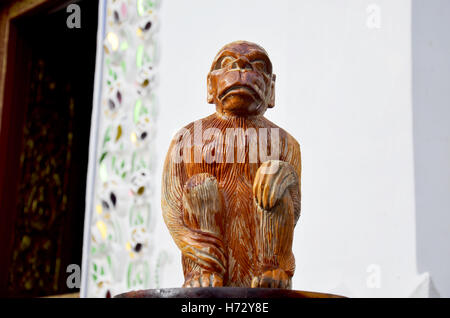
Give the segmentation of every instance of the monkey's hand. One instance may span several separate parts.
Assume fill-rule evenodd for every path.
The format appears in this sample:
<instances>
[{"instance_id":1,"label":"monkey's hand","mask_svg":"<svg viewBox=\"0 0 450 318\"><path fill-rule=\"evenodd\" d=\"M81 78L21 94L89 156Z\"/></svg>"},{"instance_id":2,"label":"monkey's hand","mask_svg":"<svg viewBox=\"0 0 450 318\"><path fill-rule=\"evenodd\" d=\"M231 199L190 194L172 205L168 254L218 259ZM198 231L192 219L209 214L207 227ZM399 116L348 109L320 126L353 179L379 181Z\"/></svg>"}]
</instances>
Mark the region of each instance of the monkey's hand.
<instances>
[{"instance_id":1,"label":"monkey's hand","mask_svg":"<svg viewBox=\"0 0 450 318\"><path fill-rule=\"evenodd\" d=\"M251 288L280 288L291 289L291 279L284 270L277 268L278 269L268 270L259 276L255 276L252 281Z\"/></svg>"},{"instance_id":2,"label":"monkey's hand","mask_svg":"<svg viewBox=\"0 0 450 318\"><path fill-rule=\"evenodd\" d=\"M185 282L182 286L186 288L197 287L222 287L223 285L223 280L221 276L215 273L208 271L204 270L200 270L200 271L195 273L189 274L186 278Z\"/></svg>"},{"instance_id":3,"label":"monkey's hand","mask_svg":"<svg viewBox=\"0 0 450 318\"><path fill-rule=\"evenodd\" d=\"M271 210L282 197L287 189L290 188L294 190L294 192L299 192L298 177L296 172L293 166L286 162L278 160L270 160L265 162L258 168L253 185L253 193L257 203L262 210Z\"/></svg>"}]
</instances>

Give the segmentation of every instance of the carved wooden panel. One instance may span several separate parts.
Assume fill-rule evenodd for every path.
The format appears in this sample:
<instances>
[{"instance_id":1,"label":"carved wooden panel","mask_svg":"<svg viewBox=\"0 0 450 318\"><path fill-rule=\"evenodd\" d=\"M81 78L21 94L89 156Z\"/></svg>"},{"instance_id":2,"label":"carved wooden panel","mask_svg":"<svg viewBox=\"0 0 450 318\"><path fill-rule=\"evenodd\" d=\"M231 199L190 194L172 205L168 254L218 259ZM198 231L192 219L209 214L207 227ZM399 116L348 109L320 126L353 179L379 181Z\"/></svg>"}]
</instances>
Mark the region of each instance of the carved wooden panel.
<instances>
[{"instance_id":1,"label":"carved wooden panel","mask_svg":"<svg viewBox=\"0 0 450 318\"><path fill-rule=\"evenodd\" d=\"M73 121L75 106L70 84L61 81L55 77L49 65L42 59L33 60L29 101L23 135L23 146L20 158L20 167L21 173L17 204L17 215L15 227L15 237L9 283L11 293L27 292L36 294L40 291L49 292L56 292L60 289L59 280L61 262L62 238L64 229L64 219L67 212L67 195L70 177L69 172L72 155Z\"/></svg>"},{"instance_id":2,"label":"carved wooden panel","mask_svg":"<svg viewBox=\"0 0 450 318\"><path fill-rule=\"evenodd\" d=\"M12 38L7 61L9 83L6 92L11 97L4 105L6 111L2 115L2 123L11 122L7 130L2 130L1 147L7 146L7 168L11 171L9 178L2 178L1 193L2 239L9 247L1 249L0 293L9 296L41 296L77 291L68 287L66 283L68 264L81 264L85 189L93 84L89 79L93 77L95 62L95 43L97 23L97 5L94 0L78 2L84 9L84 28L77 30L68 29L66 23L67 14L63 7L53 12L48 12L64 2L47 2L11 23Z\"/></svg>"}]
</instances>

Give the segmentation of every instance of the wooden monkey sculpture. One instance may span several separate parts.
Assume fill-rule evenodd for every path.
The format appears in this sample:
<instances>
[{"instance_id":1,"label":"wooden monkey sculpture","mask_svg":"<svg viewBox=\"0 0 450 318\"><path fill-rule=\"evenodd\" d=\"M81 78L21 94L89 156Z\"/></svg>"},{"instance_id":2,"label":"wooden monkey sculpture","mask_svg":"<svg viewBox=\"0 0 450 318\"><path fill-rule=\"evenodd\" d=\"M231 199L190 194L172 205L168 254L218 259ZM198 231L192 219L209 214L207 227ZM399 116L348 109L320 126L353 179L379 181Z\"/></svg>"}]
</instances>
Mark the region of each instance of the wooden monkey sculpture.
<instances>
[{"instance_id":1,"label":"wooden monkey sculpture","mask_svg":"<svg viewBox=\"0 0 450 318\"><path fill-rule=\"evenodd\" d=\"M215 57L207 78L208 102L215 105L216 113L183 127L171 142L165 162L162 180L162 205L164 220L175 242L182 252L182 262L185 280L183 287L208 287L213 286L291 288L291 281L295 268L295 260L292 251L293 231L300 214L300 197L301 156L299 144L293 137L263 116L267 108L274 107L275 76L272 72L272 64L265 50L256 44L244 41L237 41L224 46Z\"/></svg>"}]
</instances>

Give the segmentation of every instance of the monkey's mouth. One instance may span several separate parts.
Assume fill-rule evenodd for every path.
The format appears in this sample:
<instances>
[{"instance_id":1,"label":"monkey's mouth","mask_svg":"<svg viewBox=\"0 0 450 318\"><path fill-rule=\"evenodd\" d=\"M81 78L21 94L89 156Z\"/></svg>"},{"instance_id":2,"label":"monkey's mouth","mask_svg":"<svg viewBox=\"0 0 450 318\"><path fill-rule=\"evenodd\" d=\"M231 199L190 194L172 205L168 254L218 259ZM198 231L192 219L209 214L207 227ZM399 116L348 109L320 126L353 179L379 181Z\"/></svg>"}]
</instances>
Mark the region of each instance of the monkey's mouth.
<instances>
[{"instance_id":1,"label":"monkey's mouth","mask_svg":"<svg viewBox=\"0 0 450 318\"><path fill-rule=\"evenodd\" d=\"M253 87L244 85L235 85L226 89L219 95L219 99L221 100L229 96L230 95L250 95L255 99L260 98L260 95Z\"/></svg>"}]
</instances>

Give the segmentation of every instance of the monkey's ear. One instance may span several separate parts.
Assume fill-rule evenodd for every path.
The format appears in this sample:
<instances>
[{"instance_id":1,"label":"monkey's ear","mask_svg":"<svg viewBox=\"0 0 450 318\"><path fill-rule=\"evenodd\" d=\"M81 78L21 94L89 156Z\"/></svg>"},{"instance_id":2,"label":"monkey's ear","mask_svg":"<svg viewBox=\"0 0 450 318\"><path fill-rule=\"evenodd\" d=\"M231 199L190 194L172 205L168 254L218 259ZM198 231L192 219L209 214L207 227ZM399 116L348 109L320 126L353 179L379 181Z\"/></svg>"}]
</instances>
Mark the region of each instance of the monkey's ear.
<instances>
[{"instance_id":1,"label":"monkey's ear","mask_svg":"<svg viewBox=\"0 0 450 318\"><path fill-rule=\"evenodd\" d=\"M271 87L271 91L269 100L268 104L268 108L273 108L275 105L275 85L276 75L274 74L272 74Z\"/></svg>"},{"instance_id":2,"label":"monkey's ear","mask_svg":"<svg viewBox=\"0 0 450 318\"><path fill-rule=\"evenodd\" d=\"M211 74L209 73L208 72L207 79L207 101L209 104L213 104L214 102L214 94L215 94L214 90L212 86Z\"/></svg>"}]
</instances>

